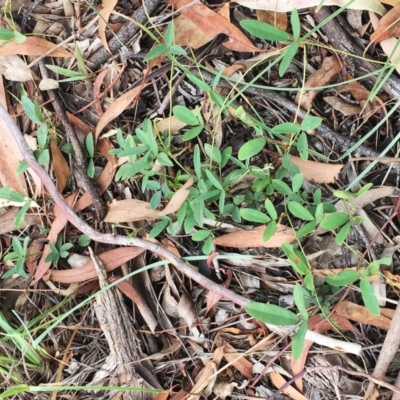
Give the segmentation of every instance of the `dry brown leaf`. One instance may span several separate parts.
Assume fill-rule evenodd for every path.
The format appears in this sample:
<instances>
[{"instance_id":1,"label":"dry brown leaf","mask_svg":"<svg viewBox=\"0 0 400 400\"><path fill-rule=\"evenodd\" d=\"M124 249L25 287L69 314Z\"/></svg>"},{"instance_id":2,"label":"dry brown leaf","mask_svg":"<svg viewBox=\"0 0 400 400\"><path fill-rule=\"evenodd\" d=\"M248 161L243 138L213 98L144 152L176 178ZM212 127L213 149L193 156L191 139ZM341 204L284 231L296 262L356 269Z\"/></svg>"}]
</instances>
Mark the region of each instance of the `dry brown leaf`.
<instances>
[{"instance_id":1,"label":"dry brown leaf","mask_svg":"<svg viewBox=\"0 0 400 400\"><path fill-rule=\"evenodd\" d=\"M226 341L222 340L224 353L224 357L228 363L232 363L233 366L246 378L250 380L253 378L252 370L253 364L242 355Z\"/></svg>"},{"instance_id":2,"label":"dry brown leaf","mask_svg":"<svg viewBox=\"0 0 400 400\"><path fill-rule=\"evenodd\" d=\"M178 340L171 339L172 343L168 346L163 348L162 351L153 354L147 357L147 359L154 360L160 360L164 358L164 357L177 351L182 348L182 342Z\"/></svg>"},{"instance_id":3,"label":"dry brown leaf","mask_svg":"<svg viewBox=\"0 0 400 400\"><path fill-rule=\"evenodd\" d=\"M285 243L292 243L295 239L295 232L291 229L283 225L278 224L275 234L266 242L263 241L263 234L265 230L265 226L259 226L250 231L240 231L229 233L213 239L213 243L216 245L235 248L258 247L274 248L280 246Z\"/></svg>"},{"instance_id":4,"label":"dry brown leaf","mask_svg":"<svg viewBox=\"0 0 400 400\"><path fill-rule=\"evenodd\" d=\"M226 34L230 40L223 45L231 50L242 52L258 52L263 51L254 46L246 36L233 24L221 15L211 10L206 6L200 3L194 4L189 7L184 7L193 2L190 0L166 0L167 3L171 5L176 9L181 9L181 13L185 16L201 29L205 33L213 37L219 34Z\"/></svg>"},{"instance_id":5,"label":"dry brown leaf","mask_svg":"<svg viewBox=\"0 0 400 400\"><path fill-rule=\"evenodd\" d=\"M29 246L27 252L28 256L29 255L26 259L26 266L30 276L34 276L36 269L37 269L40 258L41 252L43 248L44 244L40 242L36 241L32 241ZM28 219L26 215L25 220Z\"/></svg>"},{"instance_id":6,"label":"dry brown leaf","mask_svg":"<svg viewBox=\"0 0 400 400\"><path fill-rule=\"evenodd\" d=\"M379 27L370 37L371 43L381 42L385 40L393 37L398 38L400 35L400 24L399 20L400 16L400 3L398 3L390 10L380 19Z\"/></svg>"},{"instance_id":7,"label":"dry brown leaf","mask_svg":"<svg viewBox=\"0 0 400 400\"><path fill-rule=\"evenodd\" d=\"M54 170L55 175L57 180L57 185L60 192L64 192L63 191L67 184L70 176L70 171L69 166L63 155L61 151L58 147L53 137L51 137L50 144L51 151Z\"/></svg>"},{"instance_id":8,"label":"dry brown leaf","mask_svg":"<svg viewBox=\"0 0 400 400\"><path fill-rule=\"evenodd\" d=\"M286 31L288 27L288 17L286 13L279 12L268 10L256 10L257 19L260 21L265 22L280 29L284 31Z\"/></svg>"},{"instance_id":9,"label":"dry brown leaf","mask_svg":"<svg viewBox=\"0 0 400 400\"><path fill-rule=\"evenodd\" d=\"M24 159L6 124L0 118L1 145L0 146L0 181L3 186L7 186L17 191L26 197L26 186L25 179L23 174L17 174L16 171L20 163Z\"/></svg>"},{"instance_id":10,"label":"dry brown leaf","mask_svg":"<svg viewBox=\"0 0 400 400\"><path fill-rule=\"evenodd\" d=\"M342 164L333 164L321 163L313 161L305 161L300 158L301 157L291 156L291 164L296 165L307 180L313 181L317 183L333 183L338 177L340 172L344 165Z\"/></svg>"},{"instance_id":11,"label":"dry brown leaf","mask_svg":"<svg viewBox=\"0 0 400 400\"><path fill-rule=\"evenodd\" d=\"M380 42L382 49L391 62L395 65L397 65L396 69L399 74L400 72L400 66L398 66L398 62L400 55L400 47L398 46L397 39L392 37ZM379 29L379 22L378 18L376 14L372 12L369 13L369 18L371 22L373 27L375 30Z\"/></svg>"},{"instance_id":12,"label":"dry brown leaf","mask_svg":"<svg viewBox=\"0 0 400 400\"><path fill-rule=\"evenodd\" d=\"M356 100L361 102L367 100L369 96L370 92L369 90L362 85L357 81L354 81L347 83L342 86L339 87L338 92L341 93L347 91L349 91ZM345 79L353 79L352 75L347 74Z\"/></svg>"},{"instance_id":13,"label":"dry brown leaf","mask_svg":"<svg viewBox=\"0 0 400 400\"><path fill-rule=\"evenodd\" d=\"M69 120L79 131L86 135L87 134L91 132L93 132L93 128L89 125L77 117L73 114L72 114L67 111L66 113Z\"/></svg>"},{"instance_id":14,"label":"dry brown leaf","mask_svg":"<svg viewBox=\"0 0 400 400\"><path fill-rule=\"evenodd\" d=\"M98 277L92 260L88 260L88 262L83 266L79 268L64 270L52 270L48 279L57 282L66 284L79 282L83 282L88 280L95 279ZM122 247L104 252L98 256L100 260L104 265L107 272L111 272L123 264L138 256L144 252L143 248L133 247Z\"/></svg>"},{"instance_id":15,"label":"dry brown leaf","mask_svg":"<svg viewBox=\"0 0 400 400\"><path fill-rule=\"evenodd\" d=\"M132 222L147 219L151 220L160 218L162 216L173 213L179 210L180 207L186 199L189 194L189 187L193 184L193 180L191 177L181 188L177 190L164 210L153 210L150 205L150 203L134 199L130 199L114 202L109 205L109 210L103 222L117 223L118 222Z\"/></svg>"},{"instance_id":16,"label":"dry brown leaf","mask_svg":"<svg viewBox=\"0 0 400 400\"><path fill-rule=\"evenodd\" d=\"M286 384L287 382L282 376L280 373L274 371L269 373L269 376L271 380L275 387L280 388ZM284 393L292 399L295 400L307 400L307 398L297 391L294 387L290 386L287 386L284 390L283 388L283 393Z\"/></svg>"},{"instance_id":17,"label":"dry brown leaf","mask_svg":"<svg viewBox=\"0 0 400 400\"><path fill-rule=\"evenodd\" d=\"M199 399L201 394L206 396L205 392L204 395L202 392L207 389L210 388L207 392L211 392L211 390L215 383L217 375L217 367L213 361L208 361L203 370L199 374L196 378L196 385L192 388L191 392L196 394L188 396L188 400L192 400Z\"/></svg>"},{"instance_id":18,"label":"dry brown leaf","mask_svg":"<svg viewBox=\"0 0 400 400\"><path fill-rule=\"evenodd\" d=\"M156 123L156 127L157 131L161 133L166 131L171 134L175 134L176 133L180 130L184 128L187 124L178 120L175 116L170 116L172 117L168 117L161 120Z\"/></svg>"},{"instance_id":19,"label":"dry brown leaf","mask_svg":"<svg viewBox=\"0 0 400 400\"><path fill-rule=\"evenodd\" d=\"M341 60L339 62L338 57L327 57L324 59L320 69L311 74L309 78L306 82L304 86L305 91L300 91L296 96L295 100L296 104L300 104L304 109L308 110L312 108L312 103L314 98L318 94L319 90L313 90L307 91L307 89L324 86L330 83L341 70L344 64Z\"/></svg>"},{"instance_id":20,"label":"dry brown leaf","mask_svg":"<svg viewBox=\"0 0 400 400\"><path fill-rule=\"evenodd\" d=\"M31 283L31 286L35 285L46 273L51 266L52 262L47 262L45 261L47 257L51 252L50 245L46 244L43 251L40 261L35 273L34 278ZM59 234L68 222L67 217L63 213L59 212L53 222L49 233L47 238L49 242L56 243ZM66 197L66 201L71 208L74 203L78 192L74 193L67 198Z\"/></svg>"},{"instance_id":21,"label":"dry brown leaf","mask_svg":"<svg viewBox=\"0 0 400 400\"><path fill-rule=\"evenodd\" d=\"M0 73L3 74L5 78L11 81L20 82L24 82L32 80L32 75L27 68L27 64L17 55L10 55L8 56L0 56Z\"/></svg>"},{"instance_id":22,"label":"dry brown leaf","mask_svg":"<svg viewBox=\"0 0 400 400\"><path fill-rule=\"evenodd\" d=\"M28 225L37 225L41 223L39 215L30 214L26 214L23 224L17 228L15 226L15 217L20 209L16 207L13 207L6 212L0 216L0 235L11 232L15 230L21 230L25 229Z\"/></svg>"},{"instance_id":23,"label":"dry brown leaf","mask_svg":"<svg viewBox=\"0 0 400 400\"><path fill-rule=\"evenodd\" d=\"M387 330L389 329L391 321L391 317L385 316L383 312L378 316L372 314L363 306L347 301L342 301L336 305L335 310L337 314L347 319L366 325L370 325ZM391 314L386 311L386 315Z\"/></svg>"},{"instance_id":24,"label":"dry brown leaf","mask_svg":"<svg viewBox=\"0 0 400 400\"><path fill-rule=\"evenodd\" d=\"M106 33L107 23L112 12L118 1L119 0L103 0L101 9L100 10L99 15L98 30L100 39L103 45L107 51L111 53L109 49L106 37Z\"/></svg>"},{"instance_id":25,"label":"dry brown leaf","mask_svg":"<svg viewBox=\"0 0 400 400\"><path fill-rule=\"evenodd\" d=\"M324 99L333 109L340 112L345 116L349 116L356 115L360 114L362 109L360 106L347 103L340 98L336 96L328 96L324 97Z\"/></svg>"},{"instance_id":26,"label":"dry brown leaf","mask_svg":"<svg viewBox=\"0 0 400 400\"><path fill-rule=\"evenodd\" d=\"M148 84L131 89L113 102L111 105L102 116L99 121L96 127L94 138L95 142L97 141L101 132L106 125L120 115L137 97L141 92Z\"/></svg>"},{"instance_id":27,"label":"dry brown leaf","mask_svg":"<svg viewBox=\"0 0 400 400\"><path fill-rule=\"evenodd\" d=\"M204 45L214 39L218 34L211 35L205 32L198 26L184 15L180 15L174 22L175 36L175 42L180 45L190 47L196 49ZM230 7L229 3L225 3L217 13L224 17L226 20L230 21L230 15L229 11Z\"/></svg>"},{"instance_id":28,"label":"dry brown leaf","mask_svg":"<svg viewBox=\"0 0 400 400\"><path fill-rule=\"evenodd\" d=\"M0 40L0 56L19 55L36 56L40 56L54 48L55 48L49 55L51 57L60 57L64 58L69 57L75 57L73 54L67 51L62 48L56 48L54 44L38 37L28 36L23 43L18 43L14 40L10 42L5 40Z\"/></svg>"}]
</instances>

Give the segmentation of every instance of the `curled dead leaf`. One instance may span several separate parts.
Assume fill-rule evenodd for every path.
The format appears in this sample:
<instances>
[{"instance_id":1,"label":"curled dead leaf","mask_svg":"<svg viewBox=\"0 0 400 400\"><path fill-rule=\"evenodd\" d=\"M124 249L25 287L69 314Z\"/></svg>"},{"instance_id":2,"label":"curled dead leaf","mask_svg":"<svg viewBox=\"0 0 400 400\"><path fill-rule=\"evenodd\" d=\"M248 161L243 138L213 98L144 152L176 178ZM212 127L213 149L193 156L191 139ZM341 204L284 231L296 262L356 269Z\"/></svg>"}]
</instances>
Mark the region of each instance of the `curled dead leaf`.
<instances>
[{"instance_id":1,"label":"curled dead leaf","mask_svg":"<svg viewBox=\"0 0 400 400\"><path fill-rule=\"evenodd\" d=\"M110 204L108 213L103 221L112 223L123 222L130 222L148 219L149 220L157 219L161 217L178 211L181 206L188 196L189 194L189 187L193 184L193 180L191 177L181 188L177 190L164 210L153 210L149 203L140 200L130 199L114 202Z\"/></svg>"},{"instance_id":2,"label":"curled dead leaf","mask_svg":"<svg viewBox=\"0 0 400 400\"><path fill-rule=\"evenodd\" d=\"M38 37L28 36L23 43L18 43L14 40L10 41L0 40L0 56L19 55L36 56L40 56L50 51L52 52L48 55L51 57L56 57L69 58L75 57L73 54L62 48L58 48L52 43ZM52 51L50 50L55 49Z\"/></svg>"},{"instance_id":3,"label":"curled dead leaf","mask_svg":"<svg viewBox=\"0 0 400 400\"><path fill-rule=\"evenodd\" d=\"M220 236L213 239L213 243L216 245L235 248L258 247L263 247L270 248L279 247L285 243L292 243L295 239L295 233L292 229L280 224L278 224L275 234L266 242L263 241L263 233L265 229L265 226L259 226L250 231L239 231Z\"/></svg>"}]
</instances>

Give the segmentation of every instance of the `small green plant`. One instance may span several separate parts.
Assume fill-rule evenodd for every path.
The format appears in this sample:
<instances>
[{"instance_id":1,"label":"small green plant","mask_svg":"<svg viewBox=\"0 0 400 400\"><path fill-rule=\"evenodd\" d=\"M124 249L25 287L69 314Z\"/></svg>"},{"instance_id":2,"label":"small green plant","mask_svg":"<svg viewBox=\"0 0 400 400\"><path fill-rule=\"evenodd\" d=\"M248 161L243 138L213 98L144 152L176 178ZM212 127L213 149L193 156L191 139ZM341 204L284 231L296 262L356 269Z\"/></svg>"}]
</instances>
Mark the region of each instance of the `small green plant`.
<instances>
[{"instance_id":1,"label":"small green plant","mask_svg":"<svg viewBox=\"0 0 400 400\"><path fill-rule=\"evenodd\" d=\"M69 254L68 250L72 248L74 244L68 243L63 243L62 241L62 237L63 236L59 235L55 244L51 242L49 242L49 244L51 251L47 256L45 260L47 262L52 262L55 267L58 263L61 258L63 259L69 256Z\"/></svg>"},{"instance_id":2,"label":"small green plant","mask_svg":"<svg viewBox=\"0 0 400 400\"><path fill-rule=\"evenodd\" d=\"M90 134L87 134L85 139L86 149L89 157L87 167L87 173L90 178L93 178L95 174L94 158L95 152L94 141L92 133L88 133Z\"/></svg>"},{"instance_id":3,"label":"small green plant","mask_svg":"<svg viewBox=\"0 0 400 400\"><path fill-rule=\"evenodd\" d=\"M13 251L9 253L4 257L4 261L13 262L14 266L9 270L2 275L2 279L6 279L14 274L17 274L26 279L28 276L24 269L25 261L26 263L27 252L29 241L29 236L25 237L22 244L18 238L14 236L12 239L12 245Z\"/></svg>"}]
</instances>

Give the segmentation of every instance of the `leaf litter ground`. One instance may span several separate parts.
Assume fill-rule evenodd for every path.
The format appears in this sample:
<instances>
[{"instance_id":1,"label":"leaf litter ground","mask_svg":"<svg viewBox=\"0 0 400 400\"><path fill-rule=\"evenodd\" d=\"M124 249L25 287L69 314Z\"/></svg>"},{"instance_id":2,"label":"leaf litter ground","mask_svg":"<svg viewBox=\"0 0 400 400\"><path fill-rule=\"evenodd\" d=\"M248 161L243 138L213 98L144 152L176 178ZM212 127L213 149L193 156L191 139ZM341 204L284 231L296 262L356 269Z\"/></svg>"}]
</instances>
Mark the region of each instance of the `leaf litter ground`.
<instances>
[{"instance_id":1,"label":"leaf litter ground","mask_svg":"<svg viewBox=\"0 0 400 400\"><path fill-rule=\"evenodd\" d=\"M400 84L395 62L398 8L375 1L356 2L338 11L341 2L330 2L331 8L294 10L302 3L281 10L267 1L219 5L184 1L134 3L110 1L101 4L67 2L2 2L0 103L19 126L0 113L3 140L0 149L2 274L0 372L4 378L1 398L140 398L290 398L295 399L398 398L398 323L398 199L397 100ZM36 158L20 144L24 138ZM78 219L68 212L69 206L78 214Z\"/></svg>"}]
</instances>

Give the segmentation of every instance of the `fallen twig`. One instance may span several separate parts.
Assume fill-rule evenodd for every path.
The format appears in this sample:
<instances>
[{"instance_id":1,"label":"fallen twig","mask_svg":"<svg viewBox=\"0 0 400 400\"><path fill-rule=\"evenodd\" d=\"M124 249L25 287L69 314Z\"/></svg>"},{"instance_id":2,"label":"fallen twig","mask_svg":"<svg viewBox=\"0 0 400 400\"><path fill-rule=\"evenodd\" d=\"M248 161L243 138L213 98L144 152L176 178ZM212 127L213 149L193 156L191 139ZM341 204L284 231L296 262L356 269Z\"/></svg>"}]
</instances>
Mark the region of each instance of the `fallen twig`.
<instances>
[{"instance_id":1,"label":"fallen twig","mask_svg":"<svg viewBox=\"0 0 400 400\"><path fill-rule=\"evenodd\" d=\"M101 198L97 187L92 179L90 179L87 173L87 163L74 127L68 118L60 102L57 91L53 89L49 89L48 92L54 108L57 114L60 119L65 131L65 133L73 146L75 154L76 170L82 180L86 186L86 190L90 193L97 218L100 223L103 220L105 215L105 207ZM39 64L41 72L43 78L49 78L48 70L42 60Z\"/></svg>"}]
</instances>

